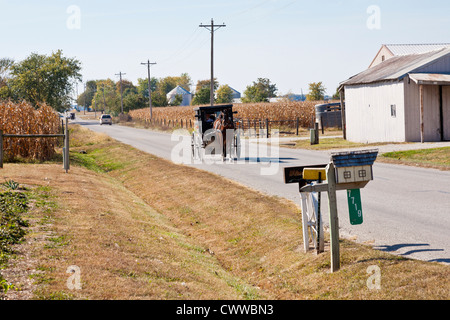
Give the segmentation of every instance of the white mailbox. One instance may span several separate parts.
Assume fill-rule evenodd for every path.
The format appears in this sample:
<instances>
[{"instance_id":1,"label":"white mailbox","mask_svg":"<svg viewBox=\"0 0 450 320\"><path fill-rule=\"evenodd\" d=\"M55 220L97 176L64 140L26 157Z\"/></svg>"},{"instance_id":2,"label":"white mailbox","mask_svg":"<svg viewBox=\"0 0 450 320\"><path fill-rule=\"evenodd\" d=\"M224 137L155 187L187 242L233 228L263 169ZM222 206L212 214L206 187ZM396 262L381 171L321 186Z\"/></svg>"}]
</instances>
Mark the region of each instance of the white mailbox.
<instances>
[{"instance_id":1,"label":"white mailbox","mask_svg":"<svg viewBox=\"0 0 450 320\"><path fill-rule=\"evenodd\" d=\"M357 166L353 167L346 167L336 168L336 179L338 184L345 183L360 182L369 181L373 180L372 166Z\"/></svg>"},{"instance_id":2,"label":"white mailbox","mask_svg":"<svg viewBox=\"0 0 450 320\"><path fill-rule=\"evenodd\" d=\"M367 151L361 151L337 153L332 154L332 161L336 168L336 183L341 184L363 182L368 182L373 180L373 173L372 166L378 155L378 150L369 150Z\"/></svg>"}]
</instances>

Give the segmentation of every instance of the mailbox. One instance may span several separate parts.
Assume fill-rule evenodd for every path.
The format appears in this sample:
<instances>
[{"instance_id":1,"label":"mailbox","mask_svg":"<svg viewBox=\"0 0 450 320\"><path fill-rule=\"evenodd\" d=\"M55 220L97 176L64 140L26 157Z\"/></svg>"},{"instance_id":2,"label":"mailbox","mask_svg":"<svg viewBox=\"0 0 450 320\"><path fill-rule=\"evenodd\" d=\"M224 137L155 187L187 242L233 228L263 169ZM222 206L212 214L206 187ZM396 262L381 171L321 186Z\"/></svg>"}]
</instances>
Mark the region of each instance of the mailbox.
<instances>
[{"instance_id":1,"label":"mailbox","mask_svg":"<svg viewBox=\"0 0 450 320\"><path fill-rule=\"evenodd\" d=\"M378 155L378 150L364 150L350 152L332 153L330 164L287 168L284 169L285 184L298 183L302 199L302 218L303 240L305 251L309 251L309 244L311 240L318 253L323 252L324 248L323 229L321 214L320 192L328 192L330 234L331 269L332 273L340 269L339 239L339 225L338 220L336 191L341 190L347 190L350 218L351 225L357 225L362 224L363 220L360 189L364 188L373 178L373 172L372 167Z\"/></svg>"},{"instance_id":2,"label":"mailbox","mask_svg":"<svg viewBox=\"0 0 450 320\"><path fill-rule=\"evenodd\" d=\"M336 153L332 153L331 159L336 169L336 183L339 184L363 182L368 182L373 180L373 172L372 167L378 155L378 150L367 150L365 151L360 151Z\"/></svg>"}]
</instances>

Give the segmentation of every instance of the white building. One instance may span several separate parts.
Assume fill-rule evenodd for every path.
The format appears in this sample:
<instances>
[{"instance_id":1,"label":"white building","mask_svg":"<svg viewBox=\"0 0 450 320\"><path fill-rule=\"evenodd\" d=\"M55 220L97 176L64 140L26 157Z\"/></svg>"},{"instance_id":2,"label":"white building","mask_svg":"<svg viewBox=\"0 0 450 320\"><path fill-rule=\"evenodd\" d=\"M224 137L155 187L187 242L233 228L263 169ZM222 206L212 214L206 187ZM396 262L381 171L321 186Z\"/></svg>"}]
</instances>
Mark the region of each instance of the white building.
<instances>
[{"instance_id":1,"label":"white building","mask_svg":"<svg viewBox=\"0 0 450 320\"><path fill-rule=\"evenodd\" d=\"M438 51L445 48L450 48L450 44L444 44L386 44L382 46L373 60L369 67L369 69L395 56L402 56L416 54L422 54L434 51Z\"/></svg>"},{"instance_id":2,"label":"white building","mask_svg":"<svg viewBox=\"0 0 450 320\"><path fill-rule=\"evenodd\" d=\"M177 86L166 95L166 97L169 103L169 104L173 102L178 94L182 96L182 102L179 106L189 106L191 103L193 96L191 93L182 87L181 86Z\"/></svg>"},{"instance_id":3,"label":"white building","mask_svg":"<svg viewBox=\"0 0 450 320\"><path fill-rule=\"evenodd\" d=\"M345 98L344 119L345 119L346 137L349 141L368 143L381 142L429 142L450 140L450 48L445 47L438 50L424 53L393 56L381 62L341 83L340 90Z\"/></svg>"}]
</instances>

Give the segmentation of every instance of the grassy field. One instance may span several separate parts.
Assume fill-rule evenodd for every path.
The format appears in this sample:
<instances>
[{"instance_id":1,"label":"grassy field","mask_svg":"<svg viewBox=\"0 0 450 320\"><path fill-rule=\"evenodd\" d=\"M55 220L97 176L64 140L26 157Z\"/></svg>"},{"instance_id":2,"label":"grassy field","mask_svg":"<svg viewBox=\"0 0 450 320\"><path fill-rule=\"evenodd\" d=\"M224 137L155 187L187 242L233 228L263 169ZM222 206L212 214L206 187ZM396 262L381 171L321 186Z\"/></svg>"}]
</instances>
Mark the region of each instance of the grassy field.
<instances>
[{"instance_id":1,"label":"grassy field","mask_svg":"<svg viewBox=\"0 0 450 320\"><path fill-rule=\"evenodd\" d=\"M23 277L17 277L17 287L24 290L9 290L12 298L22 295L37 299L239 299L247 300L284 299L449 299L450 293L449 266L407 259L341 239L341 271L330 274L329 238L326 234L326 253L319 255L303 253L300 211L295 204L280 198L267 196L208 172L176 165L80 127L74 127L71 133L72 144L71 153L72 168L66 175L59 164L6 164L2 172L5 179L11 179L39 191L36 203L41 209L36 212L25 243L18 247L17 265L12 261L12 268L22 268ZM370 276L366 270L375 265L381 269L381 290L370 290L366 284ZM80 271L81 290L70 290L66 284L71 274L67 272L69 266L78 266ZM2 271L6 280L8 274L8 268Z\"/></svg>"},{"instance_id":2,"label":"grassy field","mask_svg":"<svg viewBox=\"0 0 450 320\"><path fill-rule=\"evenodd\" d=\"M444 170L450 170L450 147L445 147L441 148L434 148L430 149L414 150L391 152L380 154L379 155L376 161L389 163L423 167L428 168L434 168ZM379 146L386 145L392 143L374 143L370 144L356 143L345 140L342 138L321 138L318 145L311 145L309 140L300 140L283 146L302 149L313 150L327 150L351 148L365 148L372 147L376 149ZM408 144L406 143L394 143L397 144Z\"/></svg>"},{"instance_id":3,"label":"grassy field","mask_svg":"<svg viewBox=\"0 0 450 320\"><path fill-rule=\"evenodd\" d=\"M381 156L386 160L393 163L434 168L445 170L450 170L450 147L445 147L443 148L439 148L419 150L414 150L394 152L386 153Z\"/></svg>"},{"instance_id":4,"label":"grassy field","mask_svg":"<svg viewBox=\"0 0 450 320\"><path fill-rule=\"evenodd\" d=\"M319 140L319 144L315 145L311 145L310 140L299 140L295 142L295 146L290 146L295 148L313 150L321 150L340 149L349 148L370 147L374 147L382 145L381 143L368 144L360 143L356 143L345 140L342 138L323 138Z\"/></svg>"}]
</instances>

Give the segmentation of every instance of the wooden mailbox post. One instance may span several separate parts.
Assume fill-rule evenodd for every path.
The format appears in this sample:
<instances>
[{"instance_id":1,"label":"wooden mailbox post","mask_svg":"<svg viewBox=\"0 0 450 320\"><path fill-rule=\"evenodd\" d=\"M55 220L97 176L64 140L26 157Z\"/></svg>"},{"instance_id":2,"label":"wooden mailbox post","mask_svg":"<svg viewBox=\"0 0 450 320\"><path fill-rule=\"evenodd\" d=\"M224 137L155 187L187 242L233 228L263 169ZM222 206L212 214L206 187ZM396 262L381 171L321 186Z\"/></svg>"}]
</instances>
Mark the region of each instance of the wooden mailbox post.
<instances>
[{"instance_id":1,"label":"wooden mailbox post","mask_svg":"<svg viewBox=\"0 0 450 320\"><path fill-rule=\"evenodd\" d=\"M309 166L285 168L284 175L285 184L295 183L299 183L299 187L302 198L302 214L303 236L305 251L309 251L309 244L310 240L308 230L309 229L315 247L318 253L323 252L323 227L321 221L320 202L320 192L328 192L329 210L331 261L331 272L337 272L340 268L339 237L339 222L337 208L337 201L336 192L342 190L347 190L351 225L362 224L362 211L361 204L360 189L364 188L373 178L373 172L372 167L378 155L378 150L364 150L351 152L333 153L329 164L325 164ZM322 176L326 172L326 177ZM326 183L321 181L326 179ZM315 202L316 197L319 200Z\"/></svg>"}]
</instances>

